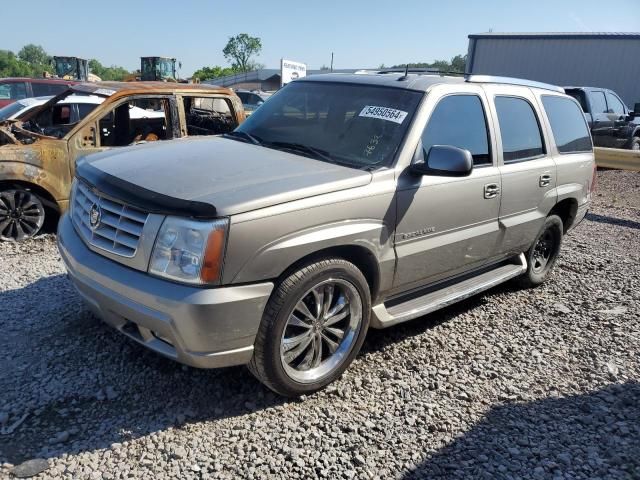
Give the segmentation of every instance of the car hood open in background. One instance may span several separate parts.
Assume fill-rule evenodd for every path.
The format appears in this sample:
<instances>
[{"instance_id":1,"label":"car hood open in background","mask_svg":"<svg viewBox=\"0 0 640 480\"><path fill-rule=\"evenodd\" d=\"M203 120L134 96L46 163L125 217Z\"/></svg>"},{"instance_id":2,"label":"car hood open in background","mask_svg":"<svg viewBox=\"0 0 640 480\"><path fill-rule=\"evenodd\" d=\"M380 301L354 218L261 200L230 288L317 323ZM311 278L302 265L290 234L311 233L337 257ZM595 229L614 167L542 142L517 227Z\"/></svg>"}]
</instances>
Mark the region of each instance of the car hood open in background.
<instances>
[{"instance_id":1,"label":"car hood open in background","mask_svg":"<svg viewBox=\"0 0 640 480\"><path fill-rule=\"evenodd\" d=\"M371 173L268 148L219 137L198 139L187 139L141 145L90 155L79 164L78 175L94 183L99 178L98 190L110 184L120 183L118 190L135 197L137 190L153 202L169 205L172 199L176 201L177 212L184 215L192 208L199 210L206 216L207 208L199 208L204 205L215 207L215 215L231 215L318 195L365 185L371 181ZM84 172L92 171L89 178ZM134 206L144 202L134 201Z\"/></svg>"}]
</instances>

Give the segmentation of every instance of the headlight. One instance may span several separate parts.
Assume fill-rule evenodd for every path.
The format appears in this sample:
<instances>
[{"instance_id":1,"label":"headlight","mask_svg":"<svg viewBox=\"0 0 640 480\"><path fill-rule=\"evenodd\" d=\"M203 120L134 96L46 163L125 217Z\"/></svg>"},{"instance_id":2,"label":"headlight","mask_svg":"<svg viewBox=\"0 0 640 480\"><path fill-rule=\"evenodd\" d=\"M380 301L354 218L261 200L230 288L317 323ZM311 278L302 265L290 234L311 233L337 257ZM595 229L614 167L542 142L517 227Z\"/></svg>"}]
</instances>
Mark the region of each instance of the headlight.
<instances>
[{"instance_id":1,"label":"headlight","mask_svg":"<svg viewBox=\"0 0 640 480\"><path fill-rule=\"evenodd\" d=\"M156 240L149 267L149 273L181 282L196 284L215 284L220 282L228 225L228 219L220 219L212 221L203 221L193 220L176 217L167 217L164 221Z\"/></svg>"}]
</instances>

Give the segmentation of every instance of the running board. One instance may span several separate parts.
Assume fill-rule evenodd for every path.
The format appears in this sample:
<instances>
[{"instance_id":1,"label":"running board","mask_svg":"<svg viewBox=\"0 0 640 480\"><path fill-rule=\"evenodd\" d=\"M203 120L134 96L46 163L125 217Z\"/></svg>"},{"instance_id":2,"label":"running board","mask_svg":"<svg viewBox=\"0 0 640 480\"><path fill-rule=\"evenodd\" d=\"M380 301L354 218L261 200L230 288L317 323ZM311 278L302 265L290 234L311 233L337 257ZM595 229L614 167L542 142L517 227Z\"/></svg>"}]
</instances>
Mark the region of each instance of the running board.
<instances>
[{"instance_id":1,"label":"running board","mask_svg":"<svg viewBox=\"0 0 640 480\"><path fill-rule=\"evenodd\" d=\"M439 290L432 291L420 297L414 298L387 308L386 304L380 303L372 308L371 328L386 328L427 314L487 290L497 285L520 275L527 270L527 262L523 253L517 259L518 263L503 265L494 269L445 287Z\"/></svg>"}]
</instances>

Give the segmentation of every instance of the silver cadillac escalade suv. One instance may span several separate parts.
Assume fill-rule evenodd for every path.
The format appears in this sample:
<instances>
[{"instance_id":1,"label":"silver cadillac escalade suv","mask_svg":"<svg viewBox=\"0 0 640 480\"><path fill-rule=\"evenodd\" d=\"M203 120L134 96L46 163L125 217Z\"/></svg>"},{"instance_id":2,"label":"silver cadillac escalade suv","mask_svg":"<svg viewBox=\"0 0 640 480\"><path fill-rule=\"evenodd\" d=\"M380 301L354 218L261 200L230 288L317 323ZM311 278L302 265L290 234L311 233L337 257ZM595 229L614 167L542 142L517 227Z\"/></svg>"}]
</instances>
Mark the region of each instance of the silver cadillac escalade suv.
<instances>
[{"instance_id":1,"label":"silver cadillac escalade suv","mask_svg":"<svg viewBox=\"0 0 640 480\"><path fill-rule=\"evenodd\" d=\"M232 133L217 137L152 143L88 156L77 164L70 209L59 225L58 246L74 285L94 313L128 337L165 356L195 367L210 368L246 364L257 378L279 394L293 396L313 392L338 378L358 353L369 328L384 328L413 319L513 278L526 287L545 281L557 258L563 236L583 218L589 206L595 170L590 133L578 103L555 86L504 78L469 76L464 78L391 73L353 75L329 74L300 79L284 87Z\"/></svg>"}]
</instances>

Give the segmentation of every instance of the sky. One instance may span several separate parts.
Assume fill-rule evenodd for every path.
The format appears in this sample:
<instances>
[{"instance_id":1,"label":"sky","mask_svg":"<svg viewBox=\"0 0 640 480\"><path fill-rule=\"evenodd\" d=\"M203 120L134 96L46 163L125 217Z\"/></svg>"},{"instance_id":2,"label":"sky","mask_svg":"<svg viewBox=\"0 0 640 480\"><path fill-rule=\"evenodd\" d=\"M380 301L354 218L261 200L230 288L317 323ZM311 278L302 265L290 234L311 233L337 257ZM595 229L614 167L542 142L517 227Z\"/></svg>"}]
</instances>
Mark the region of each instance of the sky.
<instances>
[{"instance_id":1,"label":"sky","mask_svg":"<svg viewBox=\"0 0 640 480\"><path fill-rule=\"evenodd\" d=\"M2 38L0 48L17 52L25 43L41 44L49 54L95 58L105 65L119 65L131 70L139 68L140 56L171 56L182 62L181 76L186 77L202 66L229 65L221 52L229 37L243 32L262 39L263 50L256 60L269 68L279 68L281 58L304 62L313 70L328 65L334 52L334 68L375 68L379 66L449 59L458 54L467 54L468 34L486 32L517 32L640 31L640 12L637 0L615 0L615 10L596 0L481 0L400 0L324 0L309 2L290 0L220 2L212 0L110 0L106 2L30 0L26 11L24 2L6 2L2 8Z\"/></svg>"}]
</instances>

